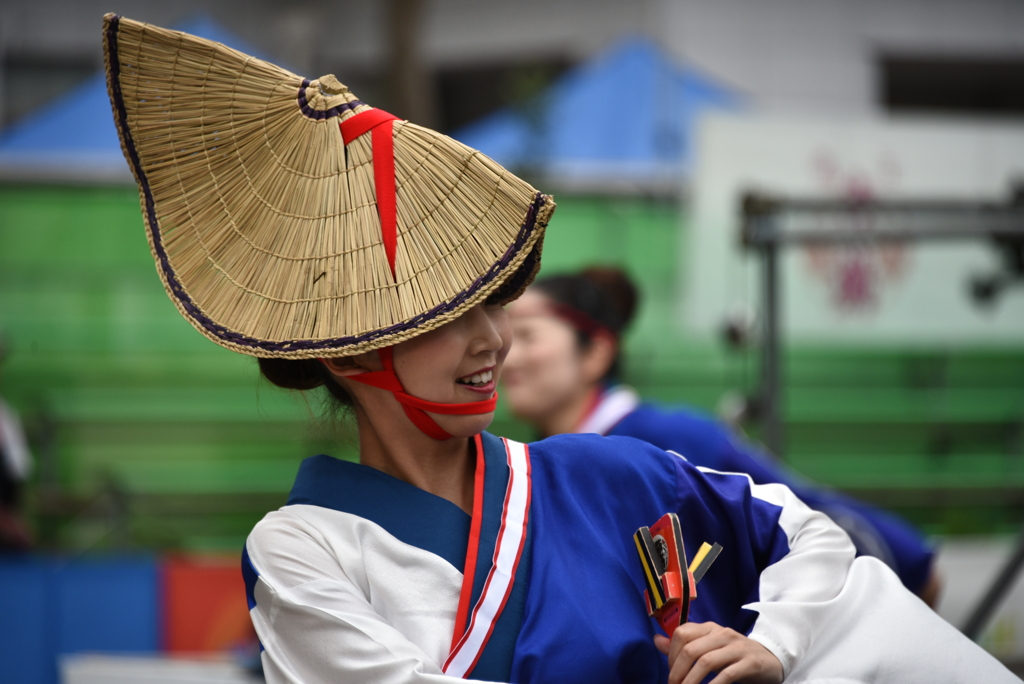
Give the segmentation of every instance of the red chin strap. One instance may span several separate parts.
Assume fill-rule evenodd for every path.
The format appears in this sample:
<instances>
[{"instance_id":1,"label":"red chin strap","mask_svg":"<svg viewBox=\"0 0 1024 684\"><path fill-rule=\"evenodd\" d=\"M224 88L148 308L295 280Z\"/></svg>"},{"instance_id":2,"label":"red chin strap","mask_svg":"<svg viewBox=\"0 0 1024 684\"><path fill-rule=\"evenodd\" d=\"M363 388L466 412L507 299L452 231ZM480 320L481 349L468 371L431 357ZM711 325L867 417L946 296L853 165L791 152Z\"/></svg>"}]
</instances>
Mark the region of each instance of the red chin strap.
<instances>
[{"instance_id":1,"label":"red chin strap","mask_svg":"<svg viewBox=\"0 0 1024 684\"><path fill-rule=\"evenodd\" d=\"M430 437L438 441L453 438L431 418L427 412L448 415L476 415L494 412L498 399L497 391L490 399L475 402L453 403L439 403L423 400L406 393L393 367L393 352L391 346L377 349L384 368L383 371L362 373L357 375L349 376L349 379L374 387L392 392L396 399L402 406L405 413L417 428Z\"/></svg>"}]
</instances>

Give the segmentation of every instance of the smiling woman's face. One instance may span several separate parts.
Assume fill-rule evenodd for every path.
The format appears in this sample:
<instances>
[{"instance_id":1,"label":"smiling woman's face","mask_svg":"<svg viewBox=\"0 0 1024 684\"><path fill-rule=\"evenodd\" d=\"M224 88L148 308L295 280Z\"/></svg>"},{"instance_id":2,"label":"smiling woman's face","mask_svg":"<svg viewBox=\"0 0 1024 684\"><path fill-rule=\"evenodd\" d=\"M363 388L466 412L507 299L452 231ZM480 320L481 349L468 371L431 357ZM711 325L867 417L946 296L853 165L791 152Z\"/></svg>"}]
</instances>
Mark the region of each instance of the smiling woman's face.
<instances>
[{"instance_id":1,"label":"smiling woman's face","mask_svg":"<svg viewBox=\"0 0 1024 684\"><path fill-rule=\"evenodd\" d=\"M546 417L565 406L586 389L588 383L575 330L566 322L552 313L550 299L539 292L529 290L508 307L515 344L506 362L503 380L503 396L516 416L535 425L542 423Z\"/></svg>"},{"instance_id":2,"label":"smiling woman's face","mask_svg":"<svg viewBox=\"0 0 1024 684\"><path fill-rule=\"evenodd\" d=\"M508 315L502 306L495 305L477 305L455 320L436 329L394 346L394 369L408 394L428 401L448 404L483 401L492 398L512 341L512 334ZM440 427L455 437L473 436L486 428L494 417L491 413L461 416L430 413Z\"/></svg>"}]
</instances>

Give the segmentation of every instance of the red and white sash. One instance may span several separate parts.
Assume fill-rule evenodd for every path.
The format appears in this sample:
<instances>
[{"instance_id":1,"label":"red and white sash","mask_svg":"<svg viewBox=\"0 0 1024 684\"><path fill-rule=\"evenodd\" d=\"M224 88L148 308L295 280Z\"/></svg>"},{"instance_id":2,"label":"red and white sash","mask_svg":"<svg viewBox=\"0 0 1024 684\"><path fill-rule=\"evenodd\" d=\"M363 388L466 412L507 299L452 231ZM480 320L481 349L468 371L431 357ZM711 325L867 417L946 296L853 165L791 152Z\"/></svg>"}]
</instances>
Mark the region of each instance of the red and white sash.
<instances>
[{"instance_id":1,"label":"red and white sash","mask_svg":"<svg viewBox=\"0 0 1024 684\"><path fill-rule=\"evenodd\" d=\"M500 528L489 573L480 596L473 610L468 628L456 643L443 667L443 671L450 676L464 678L472 671L484 649L511 593L526 538L531 491L529 451L527 445L503 438L509 470L509 479L505 496ZM464 591L472 591L472 572L467 572L464 578ZM482 486L478 486L474 506L476 514L483 495ZM482 483L481 458L478 462L478 483ZM471 534L479 534L479 523L472 526ZM456 636L464 623L459 619L456 623ZM469 546L474 549L478 546L471 538Z\"/></svg>"}]
</instances>

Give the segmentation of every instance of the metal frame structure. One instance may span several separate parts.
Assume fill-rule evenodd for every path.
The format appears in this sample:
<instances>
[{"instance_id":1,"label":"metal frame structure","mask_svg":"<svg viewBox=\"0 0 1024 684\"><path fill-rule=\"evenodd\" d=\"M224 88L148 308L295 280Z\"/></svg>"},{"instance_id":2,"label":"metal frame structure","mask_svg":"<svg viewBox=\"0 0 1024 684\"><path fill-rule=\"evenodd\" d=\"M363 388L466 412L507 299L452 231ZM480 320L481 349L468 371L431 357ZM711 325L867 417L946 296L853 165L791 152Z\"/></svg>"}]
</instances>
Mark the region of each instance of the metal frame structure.
<instances>
[{"instance_id":1,"label":"metal frame structure","mask_svg":"<svg viewBox=\"0 0 1024 684\"><path fill-rule=\"evenodd\" d=\"M781 316L779 254L783 248L799 245L897 243L960 240L988 240L1005 252L1014 280L1024 275L1024 234L1024 193L1016 192L1013 201L1007 203L934 200L895 201L870 201L803 199L786 199L751 193L742 197L742 246L759 252L762 262L763 332L761 375L757 398L763 441L770 450L782 458L785 449L781 408L780 320ZM976 639L1024 565L1024 536L1023 532L1014 551L965 624L963 631L969 638Z\"/></svg>"},{"instance_id":2,"label":"metal frame structure","mask_svg":"<svg viewBox=\"0 0 1024 684\"><path fill-rule=\"evenodd\" d=\"M781 382L780 357L781 319L779 253L782 248L800 245L897 243L960 240L989 240L1000 246L1018 250L1024 243L1024 203L1016 202L1006 204L978 202L934 201L930 200L874 202L831 200L783 199L748 193L743 199L741 236L744 247L758 251L762 258L763 335L761 377L758 397L763 441L770 450L781 457L784 451L782 421L780 409Z\"/></svg>"}]
</instances>

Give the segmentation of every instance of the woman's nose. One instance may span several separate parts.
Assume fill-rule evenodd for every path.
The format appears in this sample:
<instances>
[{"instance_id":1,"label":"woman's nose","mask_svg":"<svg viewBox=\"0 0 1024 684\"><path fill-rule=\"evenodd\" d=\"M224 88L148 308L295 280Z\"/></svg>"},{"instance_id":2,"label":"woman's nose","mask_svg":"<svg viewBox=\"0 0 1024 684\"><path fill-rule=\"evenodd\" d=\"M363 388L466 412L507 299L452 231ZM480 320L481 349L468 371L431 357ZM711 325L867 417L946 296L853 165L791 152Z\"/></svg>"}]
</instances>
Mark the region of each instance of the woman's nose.
<instances>
[{"instance_id":1,"label":"woman's nose","mask_svg":"<svg viewBox=\"0 0 1024 684\"><path fill-rule=\"evenodd\" d=\"M482 305L475 305L467 314L471 327L473 339L470 351L474 354L485 352L496 352L504 348L507 329L509 325L507 313L501 307L486 307Z\"/></svg>"}]
</instances>

